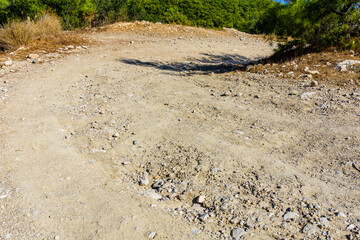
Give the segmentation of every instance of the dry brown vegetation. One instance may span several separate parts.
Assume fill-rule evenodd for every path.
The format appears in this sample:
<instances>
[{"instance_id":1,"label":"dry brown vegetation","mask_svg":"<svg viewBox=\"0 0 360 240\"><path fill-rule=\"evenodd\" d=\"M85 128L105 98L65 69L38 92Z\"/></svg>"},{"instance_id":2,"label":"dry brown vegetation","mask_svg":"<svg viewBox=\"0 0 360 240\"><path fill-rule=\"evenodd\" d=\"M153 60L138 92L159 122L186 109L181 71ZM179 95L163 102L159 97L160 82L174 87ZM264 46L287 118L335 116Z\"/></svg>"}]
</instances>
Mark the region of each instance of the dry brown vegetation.
<instances>
[{"instance_id":1,"label":"dry brown vegetation","mask_svg":"<svg viewBox=\"0 0 360 240\"><path fill-rule=\"evenodd\" d=\"M55 15L51 14L46 14L33 21L29 21L29 20L17 22L12 22L3 26L0 30L0 47L4 50L13 50L21 46L27 45L32 43L35 41L41 40L50 36L58 36L61 32L61 27L60 20Z\"/></svg>"}]
</instances>

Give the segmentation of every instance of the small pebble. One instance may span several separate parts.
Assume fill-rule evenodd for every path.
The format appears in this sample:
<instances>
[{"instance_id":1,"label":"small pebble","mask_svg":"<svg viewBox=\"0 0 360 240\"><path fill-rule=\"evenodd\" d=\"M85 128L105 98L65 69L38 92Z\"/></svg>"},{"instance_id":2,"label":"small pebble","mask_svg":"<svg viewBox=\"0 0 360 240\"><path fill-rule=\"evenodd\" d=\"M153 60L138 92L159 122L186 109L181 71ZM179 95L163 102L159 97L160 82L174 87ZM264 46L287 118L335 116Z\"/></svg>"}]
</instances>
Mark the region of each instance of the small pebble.
<instances>
[{"instance_id":1,"label":"small pebble","mask_svg":"<svg viewBox=\"0 0 360 240\"><path fill-rule=\"evenodd\" d=\"M235 240L239 240L241 237L242 236L245 234L245 230L241 228L235 228L231 230L231 238L232 236Z\"/></svg>"},{"instance_id":2,"label":"small pebble","mask_svg":"<svg viewBox=\"0 0 360 240\"><path fill-rule=\"evenodd\" d=\"M205 198L207 198L203 195L201 195L195 198L195 202L200 204L205 202Z\"/></svg>"},{"instance_id":3,"label":"small pebble","mask_svg":"<svg viewBox=\"0 0 360 240\"><path fill-rule=\"evenodd\" d=\"M156 235L156 233L154 232L150 232L148 235L149 240L150 239L154 239Z\"/></svg>"}]
</instances>

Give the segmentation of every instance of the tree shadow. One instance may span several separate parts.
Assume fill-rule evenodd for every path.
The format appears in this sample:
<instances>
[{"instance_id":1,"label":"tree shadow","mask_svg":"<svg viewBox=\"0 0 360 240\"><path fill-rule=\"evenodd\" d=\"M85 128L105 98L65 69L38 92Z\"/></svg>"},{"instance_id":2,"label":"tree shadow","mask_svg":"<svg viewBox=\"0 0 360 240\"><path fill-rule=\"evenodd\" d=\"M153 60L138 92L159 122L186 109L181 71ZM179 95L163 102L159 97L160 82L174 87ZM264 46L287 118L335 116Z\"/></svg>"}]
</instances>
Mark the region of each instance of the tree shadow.
<instances>
[{"instance_id":1,"label":"tree shadow","mask_svg":"<svg viewBox=\"0 0 360 240\"><path fill-rule=\"evenodd\" d=\"M126 64L147 67L155 68L160 70L169 71L165 74L188 75L198 75L217 74L230 72L238 70L244 70L249 63L253 62L252 60L243 56L236 54L215 55L211 54L205 54L204 52L203 57L181 62L176 62L164 63L157 61L143 61L135 59L119 59L119 61Z\"/></svg>"}]
</instances>

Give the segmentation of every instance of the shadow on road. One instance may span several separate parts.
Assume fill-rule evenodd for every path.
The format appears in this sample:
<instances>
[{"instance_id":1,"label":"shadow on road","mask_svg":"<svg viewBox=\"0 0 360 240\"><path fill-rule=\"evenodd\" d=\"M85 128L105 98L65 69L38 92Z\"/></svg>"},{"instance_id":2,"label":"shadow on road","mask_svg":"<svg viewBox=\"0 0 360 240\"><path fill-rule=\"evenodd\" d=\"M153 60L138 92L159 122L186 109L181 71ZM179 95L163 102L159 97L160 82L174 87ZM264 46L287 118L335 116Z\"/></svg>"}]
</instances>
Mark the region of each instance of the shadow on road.
<instances>
[{"instance_id":1,"label":"shadow on road","mask_svg":"<svg viewBox=\"0 0 360 240\"><path fill-rule=\"evenodd\" d=\"M127 64L155 68L161 70L175 72L182 75L189 75L198 74L203 75L217 73L225 73L237 70L243 70L248 64L252 62L249 58L236 54L217 55L207 54L201 54L205 57L193 59L189 61L177 62L164 63L156 61L143 61L135 59L119 59L120 62Z\"/></svg>"}]
</instances>

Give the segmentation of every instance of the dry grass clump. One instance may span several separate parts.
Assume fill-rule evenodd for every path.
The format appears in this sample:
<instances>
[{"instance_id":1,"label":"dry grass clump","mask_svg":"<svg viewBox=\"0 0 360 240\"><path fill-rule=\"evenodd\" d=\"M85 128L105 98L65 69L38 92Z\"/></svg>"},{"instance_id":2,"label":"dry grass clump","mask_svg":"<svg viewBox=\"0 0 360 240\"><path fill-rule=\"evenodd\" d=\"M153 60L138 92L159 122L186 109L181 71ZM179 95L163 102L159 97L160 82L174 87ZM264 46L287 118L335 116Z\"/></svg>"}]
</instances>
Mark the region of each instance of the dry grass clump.
<instances>
[{"instance_id":1,"label":"dry grass clump","mask_svg":"<svg viewBox=\"0 0 360 240\"><path fill-rule=\"evenodd\" d=\"M4 25L0 30L0 47L2 50L13 49L29 44L33 42L44 38L50 36L58 35L61 31L61 26L60 21L58 17L52 14L46 14L33 21L26 21L14 22Z\"/></svg>"}]
</instances>

